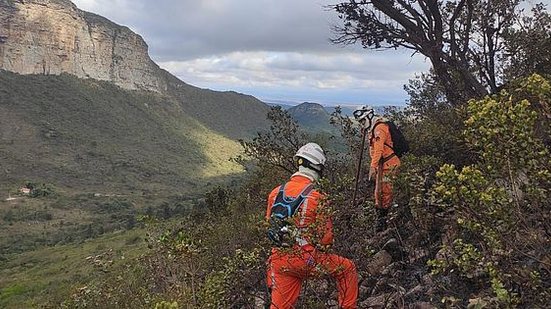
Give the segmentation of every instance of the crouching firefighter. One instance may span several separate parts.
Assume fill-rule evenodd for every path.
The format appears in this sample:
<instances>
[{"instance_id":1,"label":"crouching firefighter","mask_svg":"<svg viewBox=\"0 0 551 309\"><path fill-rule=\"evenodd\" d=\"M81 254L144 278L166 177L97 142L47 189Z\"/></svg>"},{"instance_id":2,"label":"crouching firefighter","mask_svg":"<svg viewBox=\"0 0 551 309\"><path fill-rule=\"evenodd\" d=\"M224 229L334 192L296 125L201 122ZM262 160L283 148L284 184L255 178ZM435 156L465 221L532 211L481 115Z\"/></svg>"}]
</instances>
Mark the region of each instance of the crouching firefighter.
<instances>
[{"instance_id":1,"label":"crouching firefighter","mask_svg":"<svg viewBox=\"0 0 551 309\"><path fill-rule=\"evenodd\" d=\"M393 203L393 199L392 176L397 173L400 163L400 157L409 150L409 146L403 135L394 123L383 117L376 115L374 109L368 106L363 106L354 112L354 116L359 122L362 127L363 134L362 138L368 138L369 144L369 152L371 159L368 178L375 181L375 190L374 194L377 217L376 231L380 232L386 229L387 225L387 216L390 208Z\"/></svg>"},{"instance_id":2,"label":"crouching firefighter","mask_svg":"<svg viewBox=\"0 0 551 309\"><path fill-rule=\"evenodd\" d=\"M329 273L336 281L338 292L338 302L341 309L357 308L358 286L358 277L355 265L352 261L338 255L325 252L333 243L332 221L323 195L314 188L314 184L321 177L326 159L324 152L320 146L314 143L308 143L300 148L294 157L298 166L298 171L292 175L289 181L273 189L268 198L266 218L270 223L268 234L273 244L272 252L268 261L267 280L268 286L271 290L271 309L295 308L295 304L299 296L303 280Z\"/></svg>"}]
</instances>

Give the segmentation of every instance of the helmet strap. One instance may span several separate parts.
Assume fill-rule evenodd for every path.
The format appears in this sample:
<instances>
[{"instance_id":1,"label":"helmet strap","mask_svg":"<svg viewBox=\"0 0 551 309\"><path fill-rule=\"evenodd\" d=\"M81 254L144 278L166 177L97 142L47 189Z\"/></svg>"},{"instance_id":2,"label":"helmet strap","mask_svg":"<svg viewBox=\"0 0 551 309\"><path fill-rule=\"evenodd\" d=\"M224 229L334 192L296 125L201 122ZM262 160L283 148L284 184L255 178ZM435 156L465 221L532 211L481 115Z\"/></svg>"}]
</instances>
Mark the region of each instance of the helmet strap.
<instances>
[{"instance_id":1,"label":"helmet strap","mask_svg":"<svg viewBox=\"0 0 551 309\"><path fill-rule=\"evenodd\" d=\"M322 176L320 172L304 166L299 166L298 171L298 172L293 175L299 175L304 176L308 178L314 182L319 180Z\"/></svg>"},{"instance_id":2,"label":"helmet strap","mask_svg":"<svg viewBox=\"0 0 551 309\"><path fill-rule=\"evenodd\" d=\"M323 165L315 165L308 160L300 157L296 160L300 170L301 165L303 167L305 167L315 172L320 176L322 176L323 172Z\"/></svg>"},{"instance_id":3,"label":"helmet strap","mask_svg":"<svg viewBox=\"0 0 551 309\"><path fill-rule=\"evenodd\" d=\"M369 118L368 116L369 126L367 126L367 128L371 129L373 125L373 119L374 117Z\"/></svg>"}]
</instances>

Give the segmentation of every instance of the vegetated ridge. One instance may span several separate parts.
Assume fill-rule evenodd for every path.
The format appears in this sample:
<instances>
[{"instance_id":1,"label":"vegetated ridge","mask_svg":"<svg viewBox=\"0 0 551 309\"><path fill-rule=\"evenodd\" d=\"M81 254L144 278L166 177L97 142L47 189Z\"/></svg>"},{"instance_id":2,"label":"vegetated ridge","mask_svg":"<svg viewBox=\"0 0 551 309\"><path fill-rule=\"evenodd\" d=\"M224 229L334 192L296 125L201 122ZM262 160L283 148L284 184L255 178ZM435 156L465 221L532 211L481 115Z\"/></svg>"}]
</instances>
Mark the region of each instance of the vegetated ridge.
<instances>
[{"instance_id":1,"label":"vegetated ridge","mask_svg":"<svg viewBox=\"0 0 551 309\"><path fill-rule=\"evenodd\" d=\"M301 104L290 108L287 111L301 126L309 130L314 131L324 131L328 132L335 131L333 127L330 123L330 115L322 105L315 103L305 102Z\"/></svg>"},{"instance_id":2,"label":"vegetated ridge","mask_svg":"<svg viewBox=\"0 0 551 309\"><path fill-rule=\"evenodd\" d=\"M26 179L89 190L113 189L130 191L166 189L176 188L181 191L192 189L200 182L208 183L214 178L241 172L241 167L228 161L241 151L236 139L247 137L266 127L265 118L269 107L252 96L231 92L221 92L198 88L187 84L157 66L149 57L146 44L139 35L100 16L82 11L68 0L33 0L29 1L0 1L0 125L3 129L0 136L0 156L3 161L1 188L16 185Z\"/></svg>"}]
</instances>

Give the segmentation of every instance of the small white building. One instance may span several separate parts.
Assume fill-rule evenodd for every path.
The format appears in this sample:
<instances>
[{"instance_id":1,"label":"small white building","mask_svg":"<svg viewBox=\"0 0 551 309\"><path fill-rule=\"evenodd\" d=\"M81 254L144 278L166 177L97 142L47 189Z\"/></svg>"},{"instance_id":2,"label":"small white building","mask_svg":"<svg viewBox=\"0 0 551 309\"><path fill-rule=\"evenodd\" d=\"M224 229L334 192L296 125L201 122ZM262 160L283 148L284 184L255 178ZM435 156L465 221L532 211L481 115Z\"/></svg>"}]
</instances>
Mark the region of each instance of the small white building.
<instances>
[{"instance_id":1,"label":"small white building","mask_svg":"<svg viewBox=\"0 0 551 309\"><path fill-rule=\"evenodd\" d=\"M23 187L19 189L19 192L26 195L29 195L31 191L32 190L26 187Z\"/></svg>"}]
</instances>

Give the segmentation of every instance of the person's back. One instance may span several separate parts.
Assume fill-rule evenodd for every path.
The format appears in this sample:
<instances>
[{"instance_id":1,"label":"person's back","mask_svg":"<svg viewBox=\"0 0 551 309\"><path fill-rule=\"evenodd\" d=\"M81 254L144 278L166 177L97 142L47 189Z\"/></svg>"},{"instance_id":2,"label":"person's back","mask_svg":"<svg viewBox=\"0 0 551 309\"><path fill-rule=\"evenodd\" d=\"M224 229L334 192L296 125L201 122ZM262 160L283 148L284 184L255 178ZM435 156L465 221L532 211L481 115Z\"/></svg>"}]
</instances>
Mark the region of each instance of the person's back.
<instances>
[{"instance_id":1,"label":"person's back","mask_svg":"<svg viewBox=\"0 0 551 309\"><path fill-rule=\"evenodd\" d=\"M358 279L356 270L353 262L337 255L328 253L324 250L333 243L333 235L331 218L325 210L324 197L316 190L312 190L298 209L293 219L298 233L292 235L295 237L293 246L289 248L280 248L274 247L268 263L267 282L272 291L271 309L293 308L299 296L303 278L325 274L330 274L336 279L339 293L339 303L342 308L356 308L358 292ZM299 169L284 186L284 195L292 199L296 198L306 187L314 182L320 177L325 161L323 151L317 144L309 143L299 149L296 156ZM266 219L269 220L272 208L280 191L280 185L269 194Z\"/></svg>"},{"instance_id":2,"label":"person's back","mask_svg":"<svg viewBox=\"0 0 551 309\"><path fill-rule=\"evenodd\" d=\"M393 149L394 143L392 139L389 127L384 118L380 118L375 121L375 123L368 137L369 139L371 163L370 168L378 168L381 163L383 164L383 169L387 169L396 166L400 165L400 161L399 157L395 155Z\"/></svg>"},{"instance_id":3,"label":"person's back","mask_svg":"<svg viewBox=\"0 0 551 309\"><path fill-rule=\"evenodd\" d=\"M331 218L325 215L328 209L321 204L323 197L315 188L308 195L297 212L298 212L294 218L294 224L301 234L306 236L300 238L296 241L303 244L310 243L318 244L324 246L331 245L333 241L332 223ZM295 199L308 185L312 184L312 180L305 176L298 174L294 174L288 182L284 184L284 196ZM275 202L281 188L281 185L273 189L268 198L268 207L266 213L266 219L269 220L271 215L271 209ZM316 226L316 230L312 230L311 226ZM311 237L312 235L315 239L306 239Z\"/></svg>"},{"instance_id":4,"label":"person's back","mask_svg":"<svg viewBox=\"0 0 551 309\"><path fill-rule=\"evenodd\" d=\"M399 157L395 154L393 149L394 143L392 140L389 125L385 123L385 119L381 117L375 120L373 127L369 135L370 154L371 158L370 171L370 177L375 177L375 206L377 211L378 217L376 228L379 231L386 229L386 219L389 209L393 202L393 198L392 175L396 173L397 169L401 163Z\"/></svg>"},{"instance_id":5,"label":"person's back","mask_svg":"<svg viewBox=\"0 0 551 309\"><path fill-rule=\"evenodd\" d=\"M389 209L393 203L393 196L392 179L401 163L399 158L394 151L394 142L391 134L389 125L387 124L388 120L382 117L376 117L373 107L363 106L355 111L354 115L363 127L363 130L368 130L369 150L371 161L369 171L369 180L375 180L375 207L378 215L376 228L377 232L386 229L387 222L386 222Z\"/></svg>"}]
</instances>

